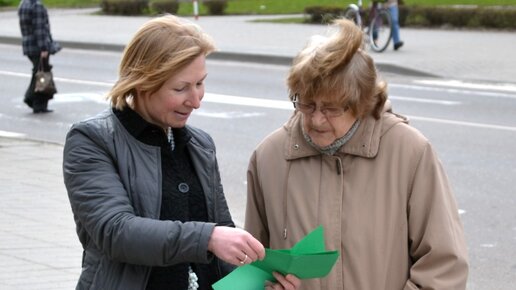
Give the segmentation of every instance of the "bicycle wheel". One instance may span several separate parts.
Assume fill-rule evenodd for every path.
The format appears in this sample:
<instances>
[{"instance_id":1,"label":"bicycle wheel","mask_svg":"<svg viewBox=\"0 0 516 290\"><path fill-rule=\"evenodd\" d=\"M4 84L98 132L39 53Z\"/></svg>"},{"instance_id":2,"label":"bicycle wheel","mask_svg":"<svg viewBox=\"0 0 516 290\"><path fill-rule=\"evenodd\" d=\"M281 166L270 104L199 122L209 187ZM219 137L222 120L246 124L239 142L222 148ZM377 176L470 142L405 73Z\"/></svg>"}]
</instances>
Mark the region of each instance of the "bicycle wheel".
<instances>
[{"instance_id":1,"label":"bicycle wheel","mask_svg":"<svg viewBox=\"0 0 516 290\"><path fill-rule=\"evenodd\" d=\"M383 52L388 46L391 40L392 36L392 20L390 14L387 10L379 10L375 16L370 23L368 33L370 40L370 45L372 50L378 52Z\"/></svg>"},{"instance_id":2,"label":"bicycle wheel","mask_svg":"<svg viewBox=\"0 0 516 290\"><path fill-rule=\"evenodd\" d=\"M361 17L360 17L358 9L356 9L352 7L348 7L345 12L344 11L343 17L352 21L358 26L361 27Z\"/></svg>"}]
</instances>

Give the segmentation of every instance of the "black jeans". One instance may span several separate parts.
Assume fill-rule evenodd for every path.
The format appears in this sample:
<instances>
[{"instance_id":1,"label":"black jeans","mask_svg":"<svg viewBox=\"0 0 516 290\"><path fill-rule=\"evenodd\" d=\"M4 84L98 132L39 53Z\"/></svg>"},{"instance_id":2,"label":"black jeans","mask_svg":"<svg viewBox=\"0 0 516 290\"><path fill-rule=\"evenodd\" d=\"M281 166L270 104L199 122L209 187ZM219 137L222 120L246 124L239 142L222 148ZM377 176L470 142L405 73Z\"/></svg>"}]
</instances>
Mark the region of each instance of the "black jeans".
<instances>
[{"instance_id":1,"label":"black jeans","mask_svg":"<svg viewBox=\"0 0 516 290\"><path fill-rule=\"evenodd\" d=\"M35 75L38 70L39 66L40 60L41 59L43 67L43 71L51 71L52 67L49 62L49 56L45 58L41 58L38 54L37 56L30 56L28 57L33 64L31 81L27 90L24 97L24 102L35 111L47 109L48 101L53 98L53 94L37 93L34 92L35 82Z\"/></svg>"}]
</instances>

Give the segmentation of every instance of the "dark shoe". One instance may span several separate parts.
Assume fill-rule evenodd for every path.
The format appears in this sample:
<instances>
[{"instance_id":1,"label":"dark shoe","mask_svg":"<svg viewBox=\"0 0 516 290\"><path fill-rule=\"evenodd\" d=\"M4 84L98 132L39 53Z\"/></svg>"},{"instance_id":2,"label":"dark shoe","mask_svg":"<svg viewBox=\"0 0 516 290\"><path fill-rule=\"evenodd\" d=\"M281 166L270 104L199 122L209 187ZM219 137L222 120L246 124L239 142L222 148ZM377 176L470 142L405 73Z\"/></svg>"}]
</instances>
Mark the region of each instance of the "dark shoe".
<instances>
[{"instance_id":1,"label":"dark shoe","mask_svg":"<svg viewBox=\"0 0 516 290\"><path fill-rule=\"evenodd\" d=\"M404 42L402 41L399 42L394 44L394 50L397 50L403 46Z\"/></svg>"},{"instance_id":2,"label":"dark shoe","mask_svg":"<svg viewBox=\"0 0 516 290\"><path fill-rule=\"evenodd\" d=\"M33 112L34 114L45 113L50 113L54 111L49 109L44 108L46 109L34 109Z\"/></svg>"}]
</instances>

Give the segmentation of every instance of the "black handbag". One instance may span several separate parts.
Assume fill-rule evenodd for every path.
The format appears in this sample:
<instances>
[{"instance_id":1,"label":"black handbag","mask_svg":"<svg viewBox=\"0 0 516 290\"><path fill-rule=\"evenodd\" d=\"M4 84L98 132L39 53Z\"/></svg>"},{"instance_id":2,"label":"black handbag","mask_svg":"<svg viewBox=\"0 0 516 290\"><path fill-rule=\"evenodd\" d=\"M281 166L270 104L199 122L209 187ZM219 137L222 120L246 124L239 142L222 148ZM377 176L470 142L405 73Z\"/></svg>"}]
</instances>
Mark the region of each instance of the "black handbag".
<instances>
[{"instance_id":1,"label":"black handbag","mask_svg":"<svg viewBox=\"0 0 516 290\"><path fill-rule=\"evenodd\" d=\"M39 93L51 95L57 93L56 87L53 79L53 75L51 71L44 71L43 66L43 61L41 58L38 66L38 70L35 75L35 86L34 91L35 93Z\"/></svg>"}]
</instances>

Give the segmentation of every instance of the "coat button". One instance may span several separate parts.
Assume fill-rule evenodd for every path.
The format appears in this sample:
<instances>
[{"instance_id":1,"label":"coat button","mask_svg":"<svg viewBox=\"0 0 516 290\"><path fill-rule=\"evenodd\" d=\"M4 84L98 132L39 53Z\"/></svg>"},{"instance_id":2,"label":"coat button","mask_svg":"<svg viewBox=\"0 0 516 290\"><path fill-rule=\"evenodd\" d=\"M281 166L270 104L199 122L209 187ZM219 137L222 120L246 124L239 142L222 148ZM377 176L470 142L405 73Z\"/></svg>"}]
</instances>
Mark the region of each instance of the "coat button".
<instances>
[{"instance_id":1,"label":"coat button","mask_svg":"<svg viewBox=\"0 0 516 290\"><path fill-rule=\"evenodd\" d=\"M178 186L178 190L182 193L187 193L189 191L189 187L187 183L182 182L182 184L181 182Z\"/></svg>"},{"instance_id":2,"label":"coat button","mask_svg":"<svg viewBox=\"0 0 516 290\"><path fill-rule=\"evenodd\" d=\"M295 150L298 150L299 149L299 145L297 144L295 144L294 147Z\"/></svg>"}]
</instances>

